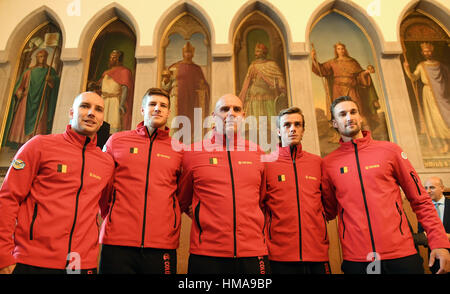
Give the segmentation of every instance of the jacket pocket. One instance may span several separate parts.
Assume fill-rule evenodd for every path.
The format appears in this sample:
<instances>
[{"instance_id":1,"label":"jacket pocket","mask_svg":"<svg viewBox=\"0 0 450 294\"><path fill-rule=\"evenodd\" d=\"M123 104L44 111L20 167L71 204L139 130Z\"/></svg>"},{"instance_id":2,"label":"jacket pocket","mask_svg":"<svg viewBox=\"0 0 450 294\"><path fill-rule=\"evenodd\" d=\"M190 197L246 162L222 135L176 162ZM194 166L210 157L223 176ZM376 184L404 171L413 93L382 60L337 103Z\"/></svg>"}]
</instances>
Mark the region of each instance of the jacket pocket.
<instances>
[{"instance_id":1,"label":"jacket pocket","mask_svg":"<svg viewBox=\"0 0 450 294\"><path fill-rule=\"evenodd\" d=\"M341 213L341 221L343 226L342 239L344 239L345 235L345 229L344 214L344 208L342 208Z\"/></svg>"},{"instance_id":2,"label":"jacket pocket","mask_svg":"<svg viewBox=\"0 0 450 294\"><path fill-rule=\"evenodd\" d=\"M203 242L201 240L202 229L200 223L200 218L199 214L200 210L200 200L195 208L194 212L194 216L195 222L199 230L199 243Z\"/></svg>"},{"instance_id":3,"label":"jacket pocket","mask_svg":"<svg viewBox=\"0 0 450 294\"><path fill-rule=\"evenodd\" d=\"M420 190L418 182L419 184L419 182L417 178L414 173L415 172L410 172L410 176L411 176L415 184L419 195L421 195L421 191Z\"/></svg>"},{"instance_id":4,"label":"jacket pocket","mask_svg":"<svg viewBox=\"0 0 450 294\"><path fill-rule=\"evenodd\" d=\"M399 214L400 218L399 229L402 235L403 235L402 226L403 216L402 218L403 213L399 206L397 202L395 202L396 207L397 211Z\"/></svg>"},{"instance_id":5,"label":"jacket pocket","mask_svg":"<svg viewBox=\"0 0 450 294\"><path fill-rule=\"evenodd\" d=\"M109 222L111 222L111 218L114 205L115 205L116 197L116 191L114 188L113 193L113 197L110 210L109 215Z\"/></svg>"},{"instance_id":6,"label":"jacket pocket","mask_svg":"<svg viewBox=\"0 0 450 294\"><path fill-rule=\"evenodd\" d=\"M38 208L37 203L35 203L32 219L30 226L30 237L29 235L30 240L33 240L33 232L34 226L38 211Z\"/></svg>"}]
</instances>

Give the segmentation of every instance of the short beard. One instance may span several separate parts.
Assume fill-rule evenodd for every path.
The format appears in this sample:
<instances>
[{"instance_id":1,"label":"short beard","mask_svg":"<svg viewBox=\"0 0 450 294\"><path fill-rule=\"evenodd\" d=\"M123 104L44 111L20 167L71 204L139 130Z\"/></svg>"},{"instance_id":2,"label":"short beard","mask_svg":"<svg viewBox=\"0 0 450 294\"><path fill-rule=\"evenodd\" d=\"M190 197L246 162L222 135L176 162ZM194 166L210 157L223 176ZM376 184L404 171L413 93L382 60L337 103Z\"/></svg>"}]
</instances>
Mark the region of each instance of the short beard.
<instances>
[{"instance_id":1,"label":"short beard","mask_svg":"<svg viewBox=\"0 0 450 294\"><path fill-rule=\"evenodd\" d=\"M345 131L341 134L347 137L353 137L358 134L361 130L361 127L359 126L357 126L357 128L353 130L349 130L345 129Z\"/></svg>"}]
</instances>

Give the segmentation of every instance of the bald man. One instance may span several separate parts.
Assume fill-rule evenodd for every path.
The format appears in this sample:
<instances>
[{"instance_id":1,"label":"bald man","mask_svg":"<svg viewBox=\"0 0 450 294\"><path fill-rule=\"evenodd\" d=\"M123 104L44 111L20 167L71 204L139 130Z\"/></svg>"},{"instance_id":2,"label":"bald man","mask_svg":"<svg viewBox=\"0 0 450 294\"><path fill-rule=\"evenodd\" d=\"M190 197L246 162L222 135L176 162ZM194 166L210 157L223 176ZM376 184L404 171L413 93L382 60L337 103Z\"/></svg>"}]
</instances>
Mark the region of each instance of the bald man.
<instances>
[{"instance_id":1,"label":"bald man","mask_svg":"<svg viewBox=\"0 0 450 294\"><path fill-rule=\"evenodd\" d=\"M103 122L104 103L102 98L94 92L83 92L75 98L72 107L69 111L70 123L63 134L37 135L22 146L13 159L0 191L0 273L37 274L96 273L98 250L98 234L97 217L101 192L113 174L114 163L111 157L96 146L96 134Z\"/></svg>"},{"instance_id":2,"label":"bald man","mask_svg":"<svg viewBox=\"0 0 450 294\"><path fill-rule=\"evenodd\" d=\"M180 181L180 189L179 198L181 210L187 212L192 207L193 217L190 240L190 254L188 268L188 274L263 274L269 272L264 233L264 215L260 206L262 198L265 192L265 179L264 166L261 160L262 152L258 146L239 136L241 125L245 115L242 102L236 95L228 94L219 99L212 114L215 124L211 138L191 145L190 151L185 152L182 165L183 171Z\"/></svg>"},{"instance_id":3,"label":"bald man","mask_svg":"<svg viewBox=\"0 0 450 294\"><path fill-rule=\"evenodd\" d=\"M450 242L450 199L446 198L443 193L445 188L442 179L438 177L430 177L424 182L424 187L431 199L442 222ZM430 270L433 274L439 270L439 262L434 262L434 260L429 261ZM418 233L426 235L421 225L419 225ZM427 242L424 244L419 244L427 246Z\"/></svg>"}]
</instances>

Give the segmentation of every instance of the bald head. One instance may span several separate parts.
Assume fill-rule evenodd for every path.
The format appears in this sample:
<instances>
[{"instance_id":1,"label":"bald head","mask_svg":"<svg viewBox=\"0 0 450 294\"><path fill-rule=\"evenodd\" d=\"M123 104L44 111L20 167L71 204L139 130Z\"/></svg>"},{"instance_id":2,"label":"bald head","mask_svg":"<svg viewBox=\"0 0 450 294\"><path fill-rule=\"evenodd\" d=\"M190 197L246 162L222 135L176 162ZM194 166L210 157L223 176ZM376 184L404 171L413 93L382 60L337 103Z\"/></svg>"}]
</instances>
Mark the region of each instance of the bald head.
<instances>
[{"instance_id":1,"label":"bald head","mask_svg":"<svg viewBox=\"0 0 450 294\"><path fill-rule=\"evenodd\" d=\"M69 115L71 120L71 124L72 130L82 135L88 136L92 139L96 134L99 129L103 123L104 115L104 99L94 92L83 92L76 97L70 110Z\"/></svg>"},{"instance_id":2,"label":"bald head","mask_svg":"<svg viewBox=\"0 0 450 294\"><path fill-rule=\"evenodd\" d=\"M243 108L242 100L240 98L233 94L229 93L230 94L226 94L219 98L220 99L216 102L215 109L215 113L223 104L232 105L238 106L242 108Z\"/></svg>"},{"instance_id":3,"label":"bald head","mask_svg":"<svg viewBox=\"0 0 450 294\"><path fill-rule=\"evenodd\" d=\"M217 126L217 131L221 133L228 133L232 132L236 133L238 130L242 120L245 116L243 109L243 104L240 98L235 95L231 94L226 94L219 98L216 104L214 109L213 116L216 120ZM222 124L222 127L218 126Z\"/></svg>"},{"instance_id":4,"label":"bald head","mask_svg":"<svg viewBox=\"0 0 450 294\"><path fill-rule=\"evenodd\" d=\"M424 187L429 195L433 201L438 201L443 197L444 187L442 179L438 177L429 177L425 182Z\"/></svg>"}]
</instances>

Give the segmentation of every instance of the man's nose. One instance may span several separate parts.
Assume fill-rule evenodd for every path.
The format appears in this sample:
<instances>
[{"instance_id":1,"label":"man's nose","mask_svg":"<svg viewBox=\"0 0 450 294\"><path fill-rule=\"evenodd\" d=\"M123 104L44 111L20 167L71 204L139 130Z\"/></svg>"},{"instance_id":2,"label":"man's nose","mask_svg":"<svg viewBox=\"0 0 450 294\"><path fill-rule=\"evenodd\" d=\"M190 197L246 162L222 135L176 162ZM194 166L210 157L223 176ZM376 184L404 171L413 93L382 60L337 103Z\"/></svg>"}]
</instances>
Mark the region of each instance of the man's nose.
<instances>
[{"instance_id":1,"label":"man's nose","mask_svg":"<svg viewBox=\"0 0 450 294\"><path fill-rule=\"evenodd\" d=\"M233 108L229 108L231 109L227 112L227 116L236 116L236 113Z\"/></svg>"},{"instance_id":2,"label":"man's nose","mask_svg":"<svg viewBox=\"0 0 450 294\"><path fill-rule=\"evenodd\" d=\"M92 106L92 108L90 108L88 112L88 116L95 116L95 110Z\"/></svg>"},{"instance_id":3,"label":"man's nose","mask_svg":"<svg viewBox=\"0 0 450 294\"><path fill-rule=\"evenodd\" d=\"M294 125L291 125L289 129L290 134L291 133L295 133L296 129Z\"/></svg>"}]
</instances>

